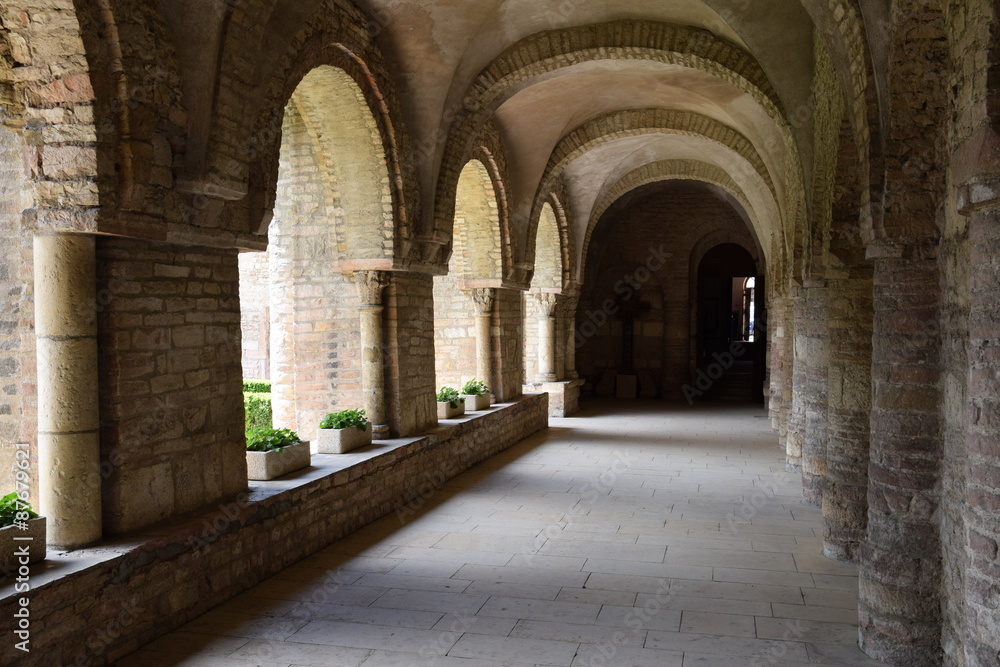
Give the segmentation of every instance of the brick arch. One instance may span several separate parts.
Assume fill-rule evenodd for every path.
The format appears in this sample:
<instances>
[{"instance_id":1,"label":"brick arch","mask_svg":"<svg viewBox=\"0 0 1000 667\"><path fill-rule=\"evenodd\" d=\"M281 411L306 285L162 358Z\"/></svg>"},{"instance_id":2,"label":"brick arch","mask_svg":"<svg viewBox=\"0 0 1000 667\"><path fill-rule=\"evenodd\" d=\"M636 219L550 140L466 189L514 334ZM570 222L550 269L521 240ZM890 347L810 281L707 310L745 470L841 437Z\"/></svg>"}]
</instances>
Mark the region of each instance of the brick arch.
<instances>
[{"instance_id":1,"label":"brick arch","mask_svg":"<svg viewBox=\"0 0 1000 667\"><path fill-rule=\"evenodd\" d=\"M530 273L530 283L532 288L561 292L570 289L572 279L571 264L571 251L572 247L571 226L563 200L565 193L554 190L545 197L532 226L532 234L528 242L529 254L526 260Z\"/></svg>"},{"instance_id":2,"label":"brick arch","mask_svg":"<svg viewBox=\"0 0 1000 667\"><path fill-rule=\"evenodd\" d=\"M825 3L803 3L817 27L817 32L833 58L843 92L852 130L857 163L856 177L863 186L861 213L866 240L873 238L875 222L882 214L881 201L885 187L882 110L878 97L873 55L870 48L864 18L858 0L829 0Z\"/></svg>"},{"instance_id":3,"label":"brick arch","mask_svg":"<svg viewBox=\"0 0 1000 667\"><path fill-rule=\"evenodd\" d=\"M215 117L235 117L236 130L212 127L206 168L207 174L222 173L248 185L248 196L236 205L236 213L249 233L263 233L274 201L283 108L300 82L310 71L326 65L345 71L359 87L377 129L389 175L389 191L394 219L390 242L394 262L419 262L420 249L412 243L411 227L417 213L419 194L408 136L401 121L402 111L385 61L373 38L373 20L355 7L332 2L309 3L308 7L319 7L310 14L303 9L292 19L287 17L278 23L294 25L283 29L287 41L264 37L262 24L266 27L270 13L256 6L250 11L260 15L261 24L253 24L254 35L241 37L238 29L224 40L221 56L220 94L215 106ZM279 43L285 50L262 57L257 50ZM245 72L244 62L259 62L258 71Z\"/></svg>"},{"instance_id":4,"label":"brick arch","mask_svg":"<svg viewBox=\"0 0 1000 667\"><path fill-rule=\"evenodd\" d=\"M509 271L511 264L511 239L509 229L509 213L506 190L500 168L492 152L483 145L474 150L474 156L464 167L457 191L456 217L452 232L452 263L464 281L487 281L499 285Z\"/></svg>"},{"instance_id":5,"label":"brick arch","mask_svg":"<svg viewBox=\"0 0 1000 667\"><path fill-rule=\"evenodd\" d=\"M651 61L701 70L731 84L754 99L781 126L791 159L797 162L798 157L780 100L765 73L753 56L738 46L698 28L650 21L618 21L543 32L526 38L510 48L490 64L468 89L462 102L456 105L439 173L433 221L436 228L450 220L453 193L461 167L478 131L503 100L508 91L524 86L533 79L581 63L603 60Z\"/></svg>"},{"instance_id":6,"label":"brick arch","mask_svg":"<svg viewBox=\"0 0 1000 667\"><path fill-rule=\"evenodd\" d=\"M665 160L645 165L630 172L615 183L606 188L595 206L588 223L581 255L584 259L588 256L589 248L594 229L602 216L614 203L629 192L652 183L671 180L693 180L715 185L725 190L740 202L751 217L755 217L755 213L742 189L723 169L707 163L691 160Z\"/></svg>"},{"instance_id":7,"label":"brick arch","mask_svg":"<svg viewBox=\"0 0 1000 667\"><path fill-rule=\"evenodd\" d=\"M336 252L333 258L338 261L392 257L392 236L394 225L390 178L385 154L375 120L368 109L361 89L345 71L329 66L320 66L305 76L292 94L288 107L295 107L297 115L308 129L318 168L327 193L328 219L334 222Z\"/></svg>"}]
</instances>

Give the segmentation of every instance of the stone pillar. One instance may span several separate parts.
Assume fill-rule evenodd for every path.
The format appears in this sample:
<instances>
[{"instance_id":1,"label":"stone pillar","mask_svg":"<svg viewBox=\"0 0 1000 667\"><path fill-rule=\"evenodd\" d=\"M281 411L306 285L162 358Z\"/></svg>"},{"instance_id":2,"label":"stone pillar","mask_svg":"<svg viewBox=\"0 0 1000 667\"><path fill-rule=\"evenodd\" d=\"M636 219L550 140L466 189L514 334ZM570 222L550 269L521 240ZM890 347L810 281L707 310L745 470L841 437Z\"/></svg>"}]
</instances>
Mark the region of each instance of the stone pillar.
<instances>
[{"instance_id":1,"label":"stone pillar","mask_svg":"<svg viewBox=\"0 0 1000 667\"><path fill-rule=\"evenodd\" d=\"M825 280L807 279L803 291L803 299L806 303L806 318L801 324L806 344L805 372L806 376L804 404L805 410L805 435L802 446L803 501L820 508L827 472L828 416L828 370L829 348L828 315L828 288Z\"/></svg>"},{"instance_id":2,"label":"stone pillar","mask_svg":"<svg viewBox=\"0 0 1000 667\"><path fill-rule=\"evenodd\" d=\"M35 322L37 341L38 423L39 512L47 517L48 543L68 549L81 547L102 538L102 521L100 469L98 375L97 369L96 276L95 239L89 236L68 234L36 235L34 242Z\"/></svg>"},{"instance_id":3,"label":"stone pillar","mask_svg":"<svg viewBox=\"0 0 1000 667\"><path fill-rule=\"evenodd\" d=\"M573 380L578 379L579 375L576 369L576 313L579 303L579 295L574 295L566 298L564 302L564 311L566 315L567 328L565 358L565 362L566 378Z\"/></svg>"},{"instance_id":4,"label":"stone pillar","mask_svg":"<svg viewBox=\"0 0 1000 667\"><path fill-rule=\"evenodd\" d=\"M867 535L860 549L859 615L860 647L870 656L890 664L921 667L941 664L941 573L939 527L937 523L942 445L940 423L940 346L939 321L940 296L939 267L930 247L883 244L869 246L869 257L874 260L872 400Z\"/></svg>"},{"instance_id":5,"label":"stone pillar","mask_svg":"<svg viewBox=\"0 0 1000 667\"><path fill-rule=\"evenodd\" d=\"M538 382L554 382L558 380L556 369L556 317L557 295L553 293L537 292L532 294L539 309L538 330Z\"/></svg>"},{"instance_id":6,"label":"stone pillar","mask_svg":"<svg viewBox=\"0 0 1000 667\"><path fill-rule=\"evenodd\" d=\"M488 384L492 391L494 386L492 357L493 353L492 346L492 324L493 306L495 298L495 290L490 288L476 288L471 291L472 298L474 303L476 319L476 378Z\"/></svg>"},{"instance_id":7,"label":"stone pillar","mask_svg":"<svg viewBox=\"0 0 1000 667\"><path fill-rule=\"evenodd\" d=\"M389 273L380 271L358 271L354 276L360 299L360 330L362 350L362 387L366 415L372 423L373 437L384 438L388 436L389 430L385 399L384 355L382 318L383 309L382 298L383 289L390 283Z\"/></svg>"},{"instance_id":8,"label":"stone pillar","mask_svg":"<svg viewBox=\"0 0 1000 667\"><path fill-rule=\"evenodd\" d=\"M805 323L808 310L805 295L801 287L793 284L790 288L789 302L786 308L786 321L789 325L786 331L786 345L790 345L791 350L786 350L786 363L792 367L786 369L786 381L790 380L791 397L786 391L786 401L783 406L787 415L786 460L786 469L790 472L802 472L802 454L806 425L807 365L807 356L808 339L805 335Z\"/></svg>"},{"instance_id":9,"label":"stone pillar","mask_svg":"<svg viewBox=\"0 0 1000 667\"><path fill-rule=\"evenodd\" d=\"M1000 652L1000 638L996 630L1000 625L997 584L997 558L1000 539L1000 501L996 490L1000 484L1000 404L997 393L997 379L1000 375L1000 313L997 308L997 294L1000 289L1000 180L977 180L959 191L960 213L969 217L969 244L970 248L968 371L965 429L965 507L963 512L965 561L963 591L951 593L964 599L965 657L967 665L994 664Z\"/></svg>"},{"instance_id":10,"label":"stone pillar","mask_svg":"<svg viewBox=\"0 0 1000 667\"><path fill-rule=\"evenodd\" d=\"M867 527L867 494L871 403L872 319L872 267L862 265L848 268L839 268L828 280L829 313L828 318L829 339L827 479L822 502L824 521L824 553L833 559L855 561Z\"/></svg>"}]
</instances>

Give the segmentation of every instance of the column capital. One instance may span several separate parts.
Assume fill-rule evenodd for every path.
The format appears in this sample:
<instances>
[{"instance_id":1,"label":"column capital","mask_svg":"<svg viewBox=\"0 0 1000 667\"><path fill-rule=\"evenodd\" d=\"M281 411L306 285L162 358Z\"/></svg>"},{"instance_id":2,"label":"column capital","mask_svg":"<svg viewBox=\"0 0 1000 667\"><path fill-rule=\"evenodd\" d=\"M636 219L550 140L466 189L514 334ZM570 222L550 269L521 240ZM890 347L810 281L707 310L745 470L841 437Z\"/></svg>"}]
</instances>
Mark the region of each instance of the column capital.
<instances>
[{"instance_id":1,"label":"column capital","mask_svg":"<svg viewBox=\"0 0 1000 667\"><path fill-rule=\"evenodd\" d=\"M385 271L365 270L355 272L353 276L362 306L382 306L382 291L392 282L389 273Z\"/></svg>"},{"instance_id":2,"label":"column capital","mask_svg":"<svg viewBox=\"0 0 1000 667\"><path fill-rule=\"evenodd\" d=\"M496 292L494 288L473 288L469 292L475 306L475 311L477 315L491 315Z\"/></svg>"},{"instance_id":3,"label":"column capital","mask_svg":"<svg viewBox=\"0 0 1000 667\"><path fill-rule=\"evenodd\" d=\"M554 317L557 304L558 304L558 295L550 292L531 292L530 294L541 312L541 317Z\"/></svg>"}]
</instances>

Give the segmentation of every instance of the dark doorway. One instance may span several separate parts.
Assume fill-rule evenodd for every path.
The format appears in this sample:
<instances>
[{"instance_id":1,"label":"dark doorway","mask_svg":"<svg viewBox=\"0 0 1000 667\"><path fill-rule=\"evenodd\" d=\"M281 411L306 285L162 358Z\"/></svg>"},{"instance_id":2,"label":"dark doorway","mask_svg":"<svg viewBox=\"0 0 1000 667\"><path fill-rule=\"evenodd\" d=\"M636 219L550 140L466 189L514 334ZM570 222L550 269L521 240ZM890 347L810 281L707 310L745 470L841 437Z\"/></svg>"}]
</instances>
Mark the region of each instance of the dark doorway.
<instances>
[{"instance_id":1,"label":"dark doorway","mask_svg":"<svg viewBox=\"0 0 1000 667\"><path fill-rule=\"evenodd\" d=\"M764 352L762 307L763 279L759 276L756 264L748 251L736 244L722 244L711 249L703 258L698 268L697 301L698 305L697 364L699 371L711 380L711 386L703 397L707 400L742 401L763 402L762 382L763 376Z\"/></svg>"}]
</instances>

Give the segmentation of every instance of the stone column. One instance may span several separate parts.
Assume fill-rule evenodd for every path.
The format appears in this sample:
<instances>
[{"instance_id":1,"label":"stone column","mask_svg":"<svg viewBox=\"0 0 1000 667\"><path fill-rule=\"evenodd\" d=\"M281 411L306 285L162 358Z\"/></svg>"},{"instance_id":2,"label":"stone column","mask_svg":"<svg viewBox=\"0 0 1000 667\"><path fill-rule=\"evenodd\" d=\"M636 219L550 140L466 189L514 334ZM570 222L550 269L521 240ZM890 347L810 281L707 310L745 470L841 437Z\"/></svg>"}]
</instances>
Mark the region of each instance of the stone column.
<instances>
[{"instance_id":1,"label":"stone column","mask_svg":"<svg viewBox=\"0 0 1000 667\"><path fill-rule=\"evenodd\" d=\"M969 261L968 377L965 406L965 461L957 460L951 465L964 468L951 474L965 475L965 485L957 490L955 503L962 506L964 529L960 546L965 553L962 583L964 590L951 593L963 599L966 636L964 649L966 665L993 664L1000 653L1000 637L995 629L1000 626L1000 610L997 603L997 545L1000 541L1000 501L996 490L1000 485L1000 401L997 394L997 379L1000 374L1000 313L997 308L997 294L1000 289L1000 179L979 179L960 189L959 212L968 217L970 254Z\"/></svg>"},{"instance_id":2,"label":"stone column","mask_svg":"<svg viewBox=\"0 0 1000 667\"><path fill-rule=\"evenodd\" d=\"M358 271L354 276L360 299L360 330L362 349L362 387L366 415L372 423L373 437L384 438L388 436L389 428L386 409L385 394L384 358L382 315L383 311L382 294L390 280L389 273L381 271Z\"/></svg>"},{"instance_id":3,"label":"stone column","mask_svg":"<svg viewBox=\"0 0 1000 667\"><path fill-rule=\"evenodd\" d=\"M872 397L867 536L860 549L859 614L860 647L869 655L890 664L921 667L941 664L941 553L938 521L940 468L942 453L940 421L940 298L939 265L931 247L884 243L869 246L868 254L874 261Z\"/></svg>"},{"instance_id":4,"label":"stone column","mask_svg":"<svg viewBox=\"0 0 1000 667\"><path fill-rule=\"evenodd\" d=\"M538 330L538 382L554 382L558 380L556 372L556 338L555 334L556 328L556 322L555 313L558 299L555 293L535 292L533 296L539 309Z\"/></svg>"},{"instance_id":5,"label":"stone column","mask_svg":"<svg viewBox=\"0 0 1000 667\"><path fill-rule=\"evenodd\" d=\"M566 315L567 328L565 358L566 378L573 380L578 379L579 375L576 369L576 328L575 319L576 313L579 303L579 295L575 295L566 298L564 302L564 311Z\"/></svg>"},{"instance_id":6,"label":"stone column","mask_svg":"<svg viewBox=\"0 0 1000 667\"><path fill-rule=\"evenodd\" d=\"M872 270L870 266L840 267L828 280L828 321L829 337L827 479L822 501L824 521L824 553L833 559L855 561L867 527L867 494L871 403L872 319Z\"/></svg>"},{"instance_id":7,"label":"stone column","mask_svg":"<svg viewBox=\"0 0 1000 667\"><path fill-rule=\"evenodd\" d=\"M786 381L790 379L791 397L783 406L788 417L786 444L786 469L790 472L801 472L803 443L805 439L808 354L808 339L805 335L805 325L808 309L807 299L801 287L793 284L790 288L790 301L786 310L786 321L789 321L791 332L786 330L786 341L790 343L791 351L787 352L786 363L791 366L786 372Z\"/></svg>"},{"instance_id":8,"label":"stone column","mask_svg":"<svg viewBox=\"0 0 1000 667\"><path fill-rule=\"evenodd\" d=\"M487 384L492 390L494 386L492 356L492 324L493 306L495 298L495 290L491 288L475 288L471 292L475 310L476 320L476 377Z\"/></svg>"},{"instance_id":9,"label":"stone column","mask_svg":"<svg viewBox=\"0 0 1000 667\"><path fill-rule=\"evenodd\" d=\"M805 434L802 453L803 497L804 502L817 507L821 506L827 470L828 418L828 369L829 347L828 318L828 288L825 279L807 279L803 291L803 298L806 302L806 320L801 323L806 344L805 375Z\"/></svg>"},{"instance_id":10,"label":"stone column","mask_svg":"<svg viewBox=\"0 0 1000 667\"><path fill-rule=\"evenodd\" d=\"M37 235L34 240L34 276L38 390L39 512L47 517L48 543L67 549L80 548L102 537L97 350L95 238L89 236L68 234Z\"/></svg>"}]
</instances>

